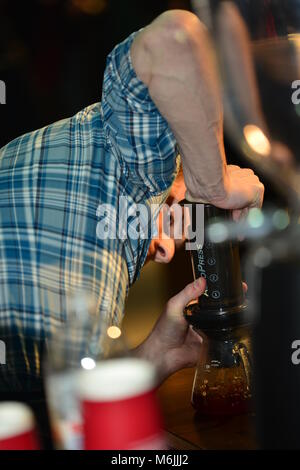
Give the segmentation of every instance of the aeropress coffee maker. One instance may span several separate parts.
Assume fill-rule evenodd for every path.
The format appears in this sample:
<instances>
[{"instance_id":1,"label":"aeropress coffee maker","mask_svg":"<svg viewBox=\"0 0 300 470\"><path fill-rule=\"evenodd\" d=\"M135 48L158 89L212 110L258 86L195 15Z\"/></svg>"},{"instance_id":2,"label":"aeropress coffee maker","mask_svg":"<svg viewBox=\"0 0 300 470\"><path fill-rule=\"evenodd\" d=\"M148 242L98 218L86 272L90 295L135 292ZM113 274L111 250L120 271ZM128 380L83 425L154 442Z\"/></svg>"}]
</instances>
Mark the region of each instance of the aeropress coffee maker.
<instances>
[{"instance_id":1,"label":"aeropress coffee maker","mask_svg":"<svg viewBox=\"0 0 300 470\"><path fill-rule=\"evenodd\" d=\"M217 221L221 220L225 222L231 218L231 211L217 208L209 204L191 203L185 199L184 204L188 208L190 219L190 233L196 234L193 240L186 241L186 248L190 253L194 278L202 277L206 278L206 289L203 295L185 308L185 318L201 336L203 340L200 355L195 374L192 393L192 403L198 414L209 416L228 416L241 414L249 412L251 408L251 369L250 324L247 312L241 274L238 241L227 240L219 243L212 242L208 239L207 232L210 222L214 222L214 226L218 227Z\"/></svg>"}]
</instances>

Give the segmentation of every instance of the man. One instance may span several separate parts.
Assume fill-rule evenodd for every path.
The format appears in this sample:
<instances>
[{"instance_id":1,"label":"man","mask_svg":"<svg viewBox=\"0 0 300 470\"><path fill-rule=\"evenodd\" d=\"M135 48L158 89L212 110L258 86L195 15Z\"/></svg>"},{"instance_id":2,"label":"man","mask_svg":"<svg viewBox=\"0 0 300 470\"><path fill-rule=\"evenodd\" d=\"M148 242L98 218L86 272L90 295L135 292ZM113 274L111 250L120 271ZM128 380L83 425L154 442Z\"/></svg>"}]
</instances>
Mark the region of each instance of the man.
<instances>
[{"instance_id":1,"label":"man","mask_svg":"<svg viewBox=\"0 0 300 470\"><path fill-rule=\"evenodd\" d=\"M149 252L152 259L169 262L174 253L173 241L168 241L170 249L166 249L164 241L140 237L100 236L101 208L104 203L115 209L117 226L123 221L119 206L121 197L125 198L129 211L138 204L163 204L177 174L180 152L188 199L207 202L220 207L234 210L234 216L238 217L250 207L261 207L264 188L251 170L227 165L223 145L222 109L213 53L206 29L192 13L176 10L165 12L151 24L116 47L108 58L104 79L102 101L83 110L75 116L18 138L2 149L0 162L1 246L0 314L3 336L9 338L6 373L10 376L10 380L1 384L11 390L11 377L15 376L14 389L31 391L34 381L40 374L39 356L45 343L66 320L66 295L80 288L92 294L96 298L99 323L119 324L122 318L127 289L136 280ZM135 352L139 355L149 358L158 366L161 380L182 367L194 365L199 349L199 338L187 325L182 315L184 305L204 292L204 282L200 279L189 285L169 301L165 310L150 336ZM136 222L134 213L127 221L128 234Z\"/></svg>"}]
</instances>

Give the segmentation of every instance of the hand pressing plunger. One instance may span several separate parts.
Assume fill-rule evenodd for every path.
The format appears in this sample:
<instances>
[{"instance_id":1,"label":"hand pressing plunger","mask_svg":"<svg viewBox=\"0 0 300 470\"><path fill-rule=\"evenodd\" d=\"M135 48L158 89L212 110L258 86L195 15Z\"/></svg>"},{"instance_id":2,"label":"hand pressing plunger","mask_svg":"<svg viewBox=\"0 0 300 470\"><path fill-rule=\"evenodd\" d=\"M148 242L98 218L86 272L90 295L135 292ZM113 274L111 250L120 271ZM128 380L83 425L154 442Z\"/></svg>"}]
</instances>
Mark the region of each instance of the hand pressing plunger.
<instances>
[{"instance_id":1,"label":"hand pressing plunger","mask_svg":"<svg viewBox=\"0 0 300 470\"><path fill-rule=\"evenodd\" d=\"M181 153L186 191L186 198L191 201L206 202L221 208L232 210L235 220L252 207L261 207L264 193L264 186L251 169L243 169L234 165L227 165L223 139L223 114L220 88L214 54L208 31L195 15L181 10L173 10L165 13L159 17L136 37L131 48L132 63L138 76L147 86L153 101L172 129ZM183 310L187 303L203 294L205 287L205 280L201 278L188 286L168 302L165 310L147 339L135 350L136 354L148 358L158 365L161 380L181 368L196 365L201 339L188 325L183 316Z\"/></svg>"},{"instance_id":2,"label":"hand pressing plunger","mask_svg":"<svg viewBox=\"0 0 300 470\"><path fill-rule=\"evenodd\" d=\"M221 208L234 210L234 218L238 218L241 213L253 207L261 207L264 193L264 186L251 169L243 169L235 165L227 165L223 137L223 113L220 86L217 71L214 52L208 31L194 14L179 10L171 10L163 14L141 32L134 41L131 52L133 65L138 76L148 87L151 96L158 109L168 122L178 143L182 159L184 178L187 190L186 198L191 201L206 202Z\"/></svg>"}]
</instances>

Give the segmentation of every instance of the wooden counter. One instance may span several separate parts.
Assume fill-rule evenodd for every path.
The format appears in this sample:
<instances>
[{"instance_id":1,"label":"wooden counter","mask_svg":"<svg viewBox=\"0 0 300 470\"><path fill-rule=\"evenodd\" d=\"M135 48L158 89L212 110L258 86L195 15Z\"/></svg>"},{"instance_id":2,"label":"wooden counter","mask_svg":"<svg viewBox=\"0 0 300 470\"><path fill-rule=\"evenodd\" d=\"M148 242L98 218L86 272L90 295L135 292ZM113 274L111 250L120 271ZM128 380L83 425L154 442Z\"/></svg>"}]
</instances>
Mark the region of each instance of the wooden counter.
<instances>
[{"instance_id":1,"label":"wooden counter","mask_svg":"<svg viewBox=\"0 0 300 470\"><path fill-rule=\"evenodd\" d=\"M185 369L173 375L159 388L158 395L161 404L164 417L167 434L171 448L180 450L197 449L205 449L209 450L220 449L227 449L244 450L256 448L254 429L254 419L253 415L246 415L229 418L217 419L209 419L197 416L190 402L194 373L194 369Z\"/></svg>"}]
</instances>

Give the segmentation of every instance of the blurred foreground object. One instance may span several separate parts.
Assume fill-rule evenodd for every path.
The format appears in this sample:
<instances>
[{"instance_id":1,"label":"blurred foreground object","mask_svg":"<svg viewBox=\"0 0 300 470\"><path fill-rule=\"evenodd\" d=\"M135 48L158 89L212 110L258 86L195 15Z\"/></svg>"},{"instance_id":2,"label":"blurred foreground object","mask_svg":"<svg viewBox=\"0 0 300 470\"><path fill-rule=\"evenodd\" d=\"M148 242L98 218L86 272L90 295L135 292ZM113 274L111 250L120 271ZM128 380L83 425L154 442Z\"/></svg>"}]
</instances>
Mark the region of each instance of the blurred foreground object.
<instances>
[{"instance_id":1,"label":"blurred foreground object","mask_svg":"<svg viewBox=\"0 0 300 470\"><path fill-rule=\"evenodd\" d=\"M82 292L78 292L67 299L67 317L65 325L51 340L46 368L46 387L54 442L57 449L77 450L84 449L161 449L166 448L162 427L160 411L155 395L157 383L156 371L153 365L146 361L131 356L121 330L117 325L107 325L105 318L101 319L95 314L96 310L95 303L91 297Z\"/></svg>"},{"instance_id":2,"label":"blurred foreground object","mask_svg":"<svg viewBox=\"0 0 300 470\"><path fill-rule=\"evenodd\" d=\"M98 364L92 371L82 371L78 377L78 392L81 402L83 422L84 449L89 450L130 450L143 450L147 449L158 450L166 449L166 444L163 433L162 419L155 393L156 381L156 372L151 363L140 359L130 358L120 358L118 359L108 360Z\"/></svg>"},{"instance_id":3,"label":"blurred foreground object","mask_svg":"<svg viewBox=\"0 0 300 470\"><path fill-rule=\"evenodd\" d=\"M251 294L249 307L256 319L253 335L255 390L255 401L257 417L257 436L261 449L300 449L300 441L298 429L300 417L299 399L300 389L300 368L299 364L300 326L299 310L300 302L300 255L299 244L300 234L299 225L294 224L283 232L274 233L252 247L247 258L246 270L248 283Z\"/></svg>"},{"instance_id":4,"label":"blurred foreground object","mask_svg":"<svg viewBox=\"0 0 300 470\"><path fill-rule=\"evenodd\" d=\"M39 450L39 445L35 427L35 421L32 413L29 407L21 403L13 402L4 402L0 404L0 450Z\"/></svg>"},{"instance_id":5,"label":"blurred foreground object","mask_svg":"<svg viewBox=\"0 0 300 470\"><path fill-rule=\"evenodd\" d=\"M97 363L107 358L128 356L129 353L121 331L117 326L107 324L105 320L97 317L94 299L81 291L69 296L67 300L67 317L65 325L53 336L50 342L45 372L46 390L54 442L56 449L78 450L83 448L83 436L81 410L76 390L78 375L82 370L91 371L95 368Z\"/></svg>"}]
</instances>

